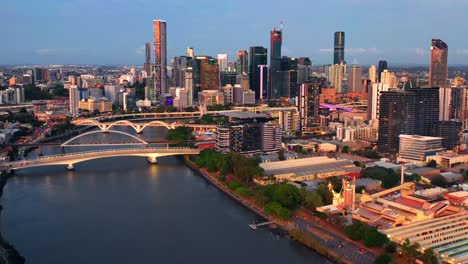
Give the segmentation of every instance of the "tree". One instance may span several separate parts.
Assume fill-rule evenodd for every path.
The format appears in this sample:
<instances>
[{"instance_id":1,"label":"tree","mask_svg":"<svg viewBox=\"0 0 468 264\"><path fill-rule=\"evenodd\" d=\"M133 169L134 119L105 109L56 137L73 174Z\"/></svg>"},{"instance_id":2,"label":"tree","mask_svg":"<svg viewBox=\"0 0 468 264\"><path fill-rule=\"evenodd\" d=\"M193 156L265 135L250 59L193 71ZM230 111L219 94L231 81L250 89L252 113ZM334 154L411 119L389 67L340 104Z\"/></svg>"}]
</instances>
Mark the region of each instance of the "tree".
<instances>
[{"instance_id":1,"label":"tree","mask_svg":"<svg viewBox=\"0 0 468 264\"><path fill-rule=\"evenodd\" d=\"M365 227L362 223L358 222L356 222L351 225L346 227L344 230L344 234L346 234L350 239L355 240L361 240L365 231Z\"/></svg>"},{"instance_id":2,"label":"tree","mask_svg":"<svg viewBox=\"0 0 468 264\"><path fill-rule=\"evenodd\" d=\"M411 244L409 239L407 239L403 242L402 246L402 250L404 254L410 258L410 262L412 263L414 258L416 258L419 253L418 248L419 250L420 246L418 243L412 244Z\"/></svg>"},{"instance_id":3,"label":"tree","mask_svg":"<svg viewBox=\"0 0 468 264\"><path fill-rule=\"evenodd\" d=\"M438 262L437 257L433 249L431 248L429 248L425 250L423 254L423 260L424 264L437 264Z\"/></svg>"},{"instance_id":4,"label":"tree","mask_svg":"<svg viewBox=\"0 0 468 264\"><path fill-rule=\"evenodd\" d=\"M354 161L353 164L358 167L361 167L361 163L358 161Z\"/></svg>"},{"instance_id":5,"label":"tree","mask_svg":"<svg viewBox=\"0 0 468 264\"><path fill-rule=\"evenodd\" d=\"M421 176L418 174L414 173L410 175L409 178L411 181L419 182L421 180Z\"/></svg>"},{"instance_id":6,"label":"tree","mask_svg":"<svg viewBox=\"0 0 468 264\"><path fill-rule=\"evenodd\" d=\"M317 193L322 197L322 200L324 205L328 205L332 203L333 197L333 195L328 188L329 187L325 184L320 184L317 189Z\"/></svg>"},{"instance_id":7,"label":"tree","mask_svg":"<svg viewBox=\"0 0 468 264\"><path fill-rule=\"evenodd\" d=\"M375 167L368 167L362 170L361 174L363 178L369 178L379 180L382 182L382 187L386 188L390 188L394 187L398 184L400 177L396 171L382 167L378 166L373 166Z\"/></svg>"},{"instance_id":8,"label":"tree","mask_svg":"<svg viewBox=\"0 0 468 264\"><path fill-rule=\"evenodd\" d=\"M381 255L376 258L374 263L377 264L387 264L391 263L392 260L390 255L386 253L382 255Z\"/></svg>"},{"instance_id":9,"label":"tree","mask_svg":"<svg viewBox=\"0 0 468 264\"><path fill-rule=\"evenodd\" d=\"M431 160L427 163L426 167L430 167L435 168L437 167L437 161L435 160Z\"/></svg>"},{"instance_id":10,"label":"tree","mask_svg":"<svg viewBox=\"0 0 468 264\"><path fill-rule=\"evenodd\" d=\"M341 151L343 153L349 153L350 151L349 150L349 146L344 146Z\"/></svg>"},{"instance_id":11,"label":"tree","mask_svg":"<svg viewBox=\"0 0 468 264\"><path fill-rule=\"evenodd\" d=\"M181 141L192 140L194 139L193 133L192 135L193 130L192 128L183 126L179 126L174 129L170 129L167 134L166 138L169 140Z\"/></svg>"},{"instance_id":12,"label":"tree","mask_svg":"<svg viewBox=\"0 0 468 264\"><path fill-rule=\"evenodd\" d=\"M267 199L272 202L276 202L280 204L280 205L289 209L295 209L302 202L302 198L297 187L293 185L289 184L282 183L280 184L275 184L267 186L263 191L264 194Z\"/></svg>"},{"instance_id":13,"label":"tree","mask_svg":"<svg viewBox=\"0 0 468 264\"><path fill-rule=\"evenodd\" d=\"M305 189L306 188L301 188L300 191L302 198L302 205L307 208L315 212L317 207L321 207L323 205L323 201L321 196L316 192L310 192Z\"/></svg>"},{"instance_id":14,"label":"tree","mask_svg":"<svg viewBox=\"0 0 468 264\"><path fill-rule=\"evenodd\" d=\"M386 252L391 254L396 252L396 247L394 243L390 242L388 242L384 247Z\"/></svg>"},{"instance_id":15,"label":"tree","mask_svg":"<svg viewBox=\"0 0 468 264\"><path fill-rule=\"evenodd\" d=\"M283 149L281 149L278 153L278 159L281 161L286 160L285 153Z\"/></svg>"},{"instance_id":16,"label":"tree","mask_svg":"<svg viewBox=\"0 0 468 264\"><path fill-rule=\"evenodd\" d=\"M368 227L370 228L366 228L364 235L364 245L367 247L372 247L381 246L387 243L389 241L388 240L387 236L379 232L377 229Z\"/></svg>"}]
</instances>

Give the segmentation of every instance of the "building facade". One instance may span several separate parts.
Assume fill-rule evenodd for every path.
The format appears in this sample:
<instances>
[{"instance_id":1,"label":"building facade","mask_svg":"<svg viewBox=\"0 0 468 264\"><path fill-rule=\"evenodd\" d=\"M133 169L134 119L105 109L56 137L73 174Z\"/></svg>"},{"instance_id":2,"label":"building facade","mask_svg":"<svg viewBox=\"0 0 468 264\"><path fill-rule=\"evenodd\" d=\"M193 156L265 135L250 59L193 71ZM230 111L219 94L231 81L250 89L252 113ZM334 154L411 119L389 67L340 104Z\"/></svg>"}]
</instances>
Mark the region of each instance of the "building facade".
<instances>
[{"instance_id":1,"label":"building facade","mask_svg":"<svg viewBox=\"0 0 468 264\"><path fill-rule=\"evenodd\" d=\"M429 86L434 87L444 87L447 85L448 71L448 65L447 61L448 57L448 48L447 44L443 41L439 39L432 39L431 48L431 57L429 75Z\"/></svg>"}]
</instances>

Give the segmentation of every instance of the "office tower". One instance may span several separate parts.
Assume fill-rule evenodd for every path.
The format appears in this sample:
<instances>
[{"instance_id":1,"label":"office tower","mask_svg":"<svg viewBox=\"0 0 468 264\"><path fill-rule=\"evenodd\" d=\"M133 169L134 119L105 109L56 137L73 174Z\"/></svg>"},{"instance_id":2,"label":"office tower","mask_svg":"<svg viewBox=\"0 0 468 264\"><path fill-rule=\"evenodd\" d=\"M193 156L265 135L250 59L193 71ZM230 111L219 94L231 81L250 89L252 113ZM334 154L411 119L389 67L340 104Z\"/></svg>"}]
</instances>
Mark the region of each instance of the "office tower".
<instances>
[{"instance_id":1,"label":"office tower","mask_svg":"<svg viewBox=\"0 0 468 264\"><path fill-rule=\"evenodd\" d=\"M369 68L368 73L368 77L371 82L372 83L376 83L377 81L377 72L376 67L375 65L371 65Z\"/></svg>"},{"instance_id":2,"label":"office tower","mask_svg":"<svg viewBox=\"0 0 468 264\"><path fill-rule=\"evenodd\" d=\"M201 91L208 90L218 90L220 82L219 81L219 68L217 60L211 57L205 56L207 57L198 57L197 55L196 59L200 61L199 77L200 79L200 89Z\"/></svg>"},{"instance_id":3,"label":"office tower","mask_svg":"<svg viewBox=\"0 0 468 264\"><path fill-rule=\"evenodd\" d=\"M227 71L228 55L226 54L218 54L217 56L219 68L219 72L226 71Z\"/></svg>"},{"instance_id":4,"label":"office tower","mask_svg":"<svg viewBox=\"0 0 468 264\"><path fill-rule=\"evenodd\" d=\"M187 104L188 106L192 106L194 104L193 100L194 102L193 79L193 69L192 67L188 67L185 72L185 84L184 86L187 91Z\"/></svg>"},{"instance_id":5,"label":"office tower","mask_svg":"<svg viewBox=\"0 0 468 264\"><path fill-rule=\"evenodd\" d=\"M396 76L393 72L391 72L386 69L381 73L380 78L380 83L387 84L392 88L397 88L398 82L398 80Z\"/></svg>"},{"instance_id":6,"label":"office tower","mask_svg":"<svg viewBox=\"0 0 468 264\"><path fill-rule=\"evenodd\" d=\"M79 114L79 96L78 87L75 85L71 85L69 89L69 111L71 115L71 116L75 116Z\"/></svg>"},{"instance_id":7,"label":"office tower","mask_svg":"<svg viewBox=\"0 0 468 264\"><path fill-rule=\"evenodd\" d=\"M432 88L416 89L417 88L406 91L385 91L380 93L379 112L378 147L380 151L398 151L399 141L398 135L402 134L428 136L433 136L437 134L437 127L439 123L439 88Z\"/></svg>"},{"instance_id":8,"label":"office tower","mask_svg":"<svg viewBox=\"0 0 468 264\"><path fill-rule=\"evenodd\" d=\"M167 56L166 49L167 51L166 34L166 22L162 20L153 20L154 45L154 59L155 63L154 68L154 86L156 97L159 97L159 95L166 92L166 88L167 82L166 80L167 76Z\"/></svg>"},{"instance_id":9,"label":"office tower","mask_svg":"<svg viewBox=\"0 0 468 264\"><path fill-rule=\"evenodd\" d=\"M347 93L361 93L362 91L362 66L360 65L352 64L348 69L348 88Z\"/></svg>"},{"instance_id":10,"label":"office tower","mask_svg":"<svg viewBox=\"0 0 468 264\"><path fill-rule=\"evenodd\" d=\"M381 81L381 75L384 70L388 69L388 66L386 61L385 60L381 60L380 62L379 60L378 69L378 73L377 77L379 82Z\"/></svg>"},{"instance_id":11,"label":"office tower","mask_svg":"<svg viewBox=\"0 0 468 264\"><path fill-rule=\"evenodd\" d=\"M345 33L340 31L334 33L334 60L333 64L339 64L343 62L344 63L345 62L344 58L345 44Z\"/></svg>"},{"instance_id":12,"label":"office tower","mask_svg":"<svg viewBox=\"0 0 468 264\"><path fill-rule=\"evenodd\" d=\"M150 46L150 42L146 42L145 47L145 58L144 69L149 77L152 73L151 68L151 57Z\"/></svg>"},{"instance_id":13,"label":"office tower","mask_svg":"<svg viewBox=\"0 0 468 264\"><path fill-rule=\"evenodd\" d=\"M312 64L309 58L307 57L301 57L299 58L298 59L298 84L304 83L308 81L310 79L312 72L312 68L311 70Z\"/></svg>"},{"instance_id":14,"label":"office tower","mask_svg":"<svg viewBox=\"0 0 468 264\"><path fill-rule=\"evenodd\" d=\"M229 84L233 86L234 85L236 84L236 72L222 71L224 72L220 72L220 83L221 87L225 86Z\"/></svg>"},{"instance_id":15,"label":"office tower","mask_svg":"<svg viewBox=\"0 0 468 264\"><path fill-rule=\"evenodd\" d=\"M264 67L259 67L262 65L267 65L267 49L263 47L259 46L250 47L249 52L249 74L250 72L249 81L249 85L250 89L254 91L256 96L256 99L260 99L262 93L263 98L267 97L266 89L262 89L260 81L263 80L263 88L268 86L264 85L267 79L267 69Z\"/></svg>"},{"instance_id":16,"label":"office tower","mask_svg":"<svg viewBox=\"0 0 468 264\"><path fill-rule=\"evenodd\" d=\"M248 52L245 50L241 50L237 52L237 74L240 75L247 75L249 70L248 67Z\"/></svg>"},{"instance_id":17,"label":"office tower","mask_svg":"<svg viewBox=\"0 0 468 264\"><path fill-rule=\"evenodd\" d=\"M444 87L447 85L448 71L448 66L447 62L448 54L448 48L447 44L443 41L439 39L432 39L431 48L431 57L429 79L429 87Z\"/></svg>"},{"instance_id":18,"label":"office tower","mask_svg":"<svg viewBox=\"0 0 468 264\"><path fill-rule=\"evenodd\" d=\"M279 97L290 98L296 98L298 91L298 83L297 79L298 75L298 64L297 59L284 56L282 57L280 62L279 79L278 86L279 90Z\"/></svg>"},{"instance_id":19,"label":"office tower","mask_svg":"<svg viewBox=\"0 0 468 264\"><path fill-rule=\"evenodd\" d=\"M442 146L448 150L452 150L456 148L459 144L460 136L461 130L462 132L462 122L452 120L450 121L440 121L437 127L438 131L435 135L442 138Z\"/></svg>"},{"instance_id":20,"label":"office tower","mask_svg":"<svg viewBox=\"0 0 468 264\"><path fill-rule=\"evenodd\" d=\"M192 58L190 57L185 56L181 56L179 57L175 57L172 62L172 66L173 76L172 75L173 83L172 87L184 87L185 83L185 74L186 70L189 66L190 65L191 67L191 62Z\"/></svg>"},{"instance_id":21,"label":"office tower","mask_svg":"<svg viewBox=\"0 0 468 264\"><path fill-rule=\"evenodd\" d=\"M332 86L336 89L336 93L344 93L343 86L343 77L344 67L343 65L335 64L336 65L331 65L329 68L329 78L328 80Z\"/></svg>"},{"instance_id":22,"label":"office tower","mask_svg":"<svg viewBox=\"0 0 468 264\"><path fill-rule=\"evenodd\" d=\"M226 70L227 72L236 73L237 69L237 62L235 61L228 61L227 64L227 70Z\"/></svg>"},{"instance_id":23,"label":"office tower","mask_svg":"<svg viewBox=\"0 0 468 264\"><path fill-rule=\"evenodd\" d=\"M195 56L193 47L188 47L186 50L186 56L189 57L194 58L194 56Z\"/></svg>"},{"instance_id":24,"label":"office tower","mask_svg":"<svg viewBox=\"0 0 468 264\"><path fill-rule=\"evenodd\" d=\"M442 138L440 137L425 136L415 135L410 135L401 134L399 137L399 152L397 162L409 162L414 163L419 166L426 166L426 157L435 154L435 153L443 151L442 144Z\"/></svg>"},{"instance_id":25,"label":"office tower","mask_svg":"<svg viewBox=\"0 0 468 264\"><path fill-rule=\"evenodd\" d=\"M280 73L279 73L281 65L281 56L282 34L282 24L280 30L277 30L275 27L270 33L270 64L269 69L270 75L269 73L268 88L269 92L268 93L270 98L279 98L281 95L280 88L281 84L280 83Z\"/></svg>"}]
</instances>

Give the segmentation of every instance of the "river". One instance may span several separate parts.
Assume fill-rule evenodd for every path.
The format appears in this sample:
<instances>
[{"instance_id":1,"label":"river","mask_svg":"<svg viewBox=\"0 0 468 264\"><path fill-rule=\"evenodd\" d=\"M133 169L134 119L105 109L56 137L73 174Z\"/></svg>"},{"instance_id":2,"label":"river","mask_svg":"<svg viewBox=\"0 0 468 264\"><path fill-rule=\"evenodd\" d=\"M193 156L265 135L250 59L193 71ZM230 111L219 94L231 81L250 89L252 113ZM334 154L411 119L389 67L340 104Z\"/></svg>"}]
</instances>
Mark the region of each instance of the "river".
<instances>
[{"instance_id":1,"label":"river","mask_svg":"<svg viewBox=\"0 0 468 264\"><path fill-rule=\"evenodd\" d=\"M35 168L21 170L6 184L1 202L4 208L1 217L1 233L26 259L27 263L67 264L98 263L268 263L322 263L326 260L309 249L268 229L251 230L248 226L257 216L227 196L186 166L181 159L174 157L159 158L159 164L151 165L143 157L118 157L94 160L78 164L75 171L68 171L62 166ZM141 138L161 139L165 133L163 128L151 128L145 131ZM111 141L112 135L94 134L81 141L98 139ZM58 152L59 148L50 147L40 150L44 155ZM35 150L29 156L37 155L39 150Z\"/></svg>"}]
</instances>

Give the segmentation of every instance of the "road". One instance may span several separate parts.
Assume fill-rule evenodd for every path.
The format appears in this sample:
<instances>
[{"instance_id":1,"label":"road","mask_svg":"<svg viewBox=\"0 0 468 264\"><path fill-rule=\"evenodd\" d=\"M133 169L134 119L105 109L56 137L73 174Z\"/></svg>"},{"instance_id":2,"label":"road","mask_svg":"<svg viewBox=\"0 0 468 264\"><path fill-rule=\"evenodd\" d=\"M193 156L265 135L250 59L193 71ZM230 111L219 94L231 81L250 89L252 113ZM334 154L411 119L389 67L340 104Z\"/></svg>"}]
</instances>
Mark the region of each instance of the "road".
<instances>
[{"instance_id":1,"label":"road","mask_svg":"<svg viewBox=\"0 0 468 264\"><path fill-rule=\"evenodd\" d=\"M369 264L374 263L375 257L373 253L366 250L364 254L358 253L359 246L335 234L320 226L319 222L302 218L297 216L293 216L292 219L295 226L312 237L320 241L329 248L331 248L339 254L345 259L351 261L352 263ZM338 247L341 243L344 247Z\"/></svg>"}]
</instances>

